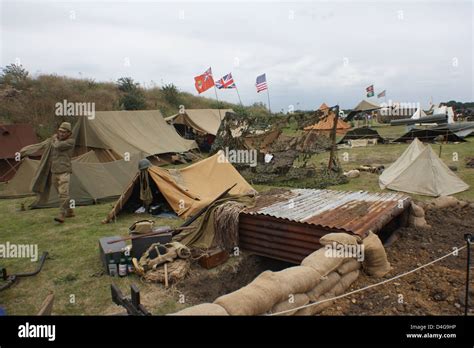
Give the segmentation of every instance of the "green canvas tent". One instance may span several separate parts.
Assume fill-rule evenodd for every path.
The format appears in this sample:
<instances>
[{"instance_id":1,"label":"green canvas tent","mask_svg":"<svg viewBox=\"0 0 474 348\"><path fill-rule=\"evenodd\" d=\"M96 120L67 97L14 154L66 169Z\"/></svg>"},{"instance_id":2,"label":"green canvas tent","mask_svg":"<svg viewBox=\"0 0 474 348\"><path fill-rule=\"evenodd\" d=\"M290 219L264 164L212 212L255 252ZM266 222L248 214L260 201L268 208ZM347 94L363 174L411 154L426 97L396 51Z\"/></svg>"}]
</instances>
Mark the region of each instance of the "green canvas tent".
<instances>
[{"instance_id":1,"label":"green canvas tent","mask_svg":"<svg viewBox=\"0 0 474 348\"><path fill-rule=\"evenodd\" d=\"M123 158L125 153L140 153L145 156L149 156L170 153L179 153L186 152L197 147L196 141L183 139L176 131L173 127L166 123L160 111L158 110L141 110L137 111L97 111L94 118L81 117L74 127L73 131L76 141L76 146L88 149L101 149Z\"/></svg>"},{"instance_id":2,"label":"green canvas tent","mask_svg":"<svg viewBox=\"0 0 474 348\"><path fill-rule=\"evenodd\" d=\"M393 190L416 194L436 197L450 195L467 190L469 186L456 176L436 154L433 150L430 145L426 146L416 138L398 159L379 176L379 185L382 189L387 188Z\"/></svg>"},{"instance_id":3,"label":"green canvas tent","mask_svg":"<svg viewBox=\"0 0 474 348\"><path fill-rule=\"evenodd\" d=\"M139 156L132 156L130 161L120 160L103 163L92 150L89 152L72 160L72 171L70 187L70 197L74 200L76 205L85 205L115 199L120 195L135 173L138 167ZM17 198L34 195L31 191L30 185L33 178L39 165L40 161L26 158L22 162L17 173L13 179L4 184L4 190L0 191L0 198ZM46 192L38 196L38 199L30 206L33 208L40 208L57 207L59 203L57 193L53 186L49 184Z\"/></svg>"},{"instance_id":4,"label":"green canvas tent","mask_svg":"<svg viewBox=\"0 0 474 348\"><path fill-rule=\"evenodd\" d=\"M227 112L233 112L233 109L185 109L184 111L168 117L164 119L171 124L177 124L186 126L192 128L198 132L203 134L207 134L216 135L221 123Z\"/></svg>"}]
</instances>

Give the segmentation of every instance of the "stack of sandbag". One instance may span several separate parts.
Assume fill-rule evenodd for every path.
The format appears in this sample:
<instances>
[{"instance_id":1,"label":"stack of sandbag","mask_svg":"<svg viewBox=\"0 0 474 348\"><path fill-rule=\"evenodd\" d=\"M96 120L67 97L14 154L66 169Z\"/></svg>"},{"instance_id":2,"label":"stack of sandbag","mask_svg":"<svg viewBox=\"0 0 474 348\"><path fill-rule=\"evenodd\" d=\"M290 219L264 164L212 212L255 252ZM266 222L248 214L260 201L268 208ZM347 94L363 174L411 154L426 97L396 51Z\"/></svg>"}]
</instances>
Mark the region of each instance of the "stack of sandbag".
<instances>
[{"instance_id":1,"label":"stack of sandbag","mask_svg":"<svg viewBox=\"0 0 474 348\"><path fill-rule=\"evenodd\" d=\"M269 311L276 305L284 302L288 302L290 306L294 304L291 300L293 296L300 293L304 293L315 286L320 280L321 276L318 272L309 267L301 266L296 266L277 272L266 271L262 273L249 284L243 288L218 298L213 302L223 307L231 315L257 315L265 313ZM298 296L298 303L301 303L301 298Z\"/></svg>"},{"instance_id":2,"label":"stack of sandbag","mask_svg":"<svg viewBox=\"0 0 474 348\"><path fill-rule=\"evenodd\" d=\"M381 241L378 236L371 231L369 231L368 236L363 239L364 253L364 258L363 265L364 271L368 274L372 276L378 277L382 277L388 273L392 269L386 255L385 249Z\"/></svg>"},{"instance_id":3,"label":"stack of sandbag","mask_svg":"<svg viewBox=\"0 0 474 348\"><path fill-rule=\"evenodd\" d=\"M358 277L361 263L354 259L354 248L346 248L349 246L357 246L363 242L359 236L350 235L346 233L332 233L324 236L319 241L323 248L319 249L308 256L302 261L301 265L311 268L321 275L320 281L312 288L304 294L298 294L291 296L288 300L281 302L273 307L271 313L277 313L299 307L307 304L311 302L321 302L321 303L297 310L284 313L286 315L312 315L317 314L333 304L334 300L328 300L335 296L343 294ZM345 248L348 253L341 255L338 251L340 247Z\"/></svg>"},{"instance_id":4,"label":"stack of sandbag","mask_svg":"<svg viewBox=\"0 0 474 348\"><path fill-rule=\"evenodd\" d=\"M411 201L411 205L409 219L409 225L414 227L417 228L431 228L431 226L426 222L424 209L419 205L418 205Z\"/></svg>"},{"instance_id":5,"label":"stack of sandbag","mask_svg":"<svg viewBox=\"0 0 474 348\"><path fill-rule=\"evenodd\" d=\"M306 294L308 297L310 302L320 302L317 304L298 310L294 315L312 315L319 314L330 306L334 305L335 301L330 299L343 294L357 279L360 273L361 264L362 263L353 258L346 258L343 262L337 269L331 272L321 280L321 282L308 292Z\"/></svg>"}]
</instances>

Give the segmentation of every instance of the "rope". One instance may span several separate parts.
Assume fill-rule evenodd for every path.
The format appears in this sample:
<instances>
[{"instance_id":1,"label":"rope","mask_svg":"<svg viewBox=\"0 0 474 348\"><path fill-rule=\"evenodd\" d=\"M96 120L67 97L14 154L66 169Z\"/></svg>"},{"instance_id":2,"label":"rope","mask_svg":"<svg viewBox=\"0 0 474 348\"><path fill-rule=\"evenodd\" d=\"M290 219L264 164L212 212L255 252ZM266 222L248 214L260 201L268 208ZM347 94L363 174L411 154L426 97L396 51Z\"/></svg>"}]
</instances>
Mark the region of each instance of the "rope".
<instances>
[{"instance_id":1,"label":"rope","mask_svg":"<svg viewBox=\"0 0 474 348\"><path fill-rule=\"evenodd\" d=\"M369 285L365 287L357 289L347 293L327 299L307 304L299 307L286 310L280 312L265 314L269 316L274 316L284 314L289 312L293 312L296 310L302 309L316 305L322 303L346 297L353 294L376 287L381 285L403 277L442 260L443 259L448 257L466 248L466 244L463 247L457 248L453 251L428 263L418 267L414 269L385 280L378 283Z\"/></svg>"}]
</instances>

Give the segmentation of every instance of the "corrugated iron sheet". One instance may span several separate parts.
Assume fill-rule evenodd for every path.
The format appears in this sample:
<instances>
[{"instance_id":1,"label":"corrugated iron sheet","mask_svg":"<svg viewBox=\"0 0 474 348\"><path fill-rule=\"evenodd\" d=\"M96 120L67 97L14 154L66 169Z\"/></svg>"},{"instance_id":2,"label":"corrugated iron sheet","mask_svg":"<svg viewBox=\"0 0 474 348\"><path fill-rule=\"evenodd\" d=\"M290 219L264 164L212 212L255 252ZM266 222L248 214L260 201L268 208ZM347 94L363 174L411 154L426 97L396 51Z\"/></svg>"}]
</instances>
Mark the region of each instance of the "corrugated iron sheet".
<instances>
[{"instance_id":1,"label":"corrugated iron sheet","mask_svg":"<svg viewBox=\"0 0 474 348\"><path fill-rule=\"evenodd\" d=\"M296 263L300 262L303 258L320 247L319 238L328 233L335 232L346 232L363 236L370 230L376 233L403 213L409 206L411 199L408 195L397 193L372 193L361 191L354 192L327 190L294 189L290 191L260 198L254 208L245 210L240 216L239 229L241 247L259 254Z\"/></svg>"}]
</instances>

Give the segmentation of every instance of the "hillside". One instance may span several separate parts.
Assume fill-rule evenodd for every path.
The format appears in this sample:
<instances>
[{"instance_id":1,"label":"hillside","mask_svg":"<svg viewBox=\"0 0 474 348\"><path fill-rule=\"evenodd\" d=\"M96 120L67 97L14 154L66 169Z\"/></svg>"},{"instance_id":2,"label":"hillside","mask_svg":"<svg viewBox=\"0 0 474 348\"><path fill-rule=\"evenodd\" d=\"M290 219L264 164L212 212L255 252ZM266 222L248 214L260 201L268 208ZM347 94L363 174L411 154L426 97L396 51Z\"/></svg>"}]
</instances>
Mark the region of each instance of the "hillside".
<instances>
[{"instance_id":1,"label":"hillside","mask_svg":"<svg viewBox=\"0 0 474 348\"><path fill-rule=\"evenodd\" d=\"M0 77L0 123L29 123L33 125L39 137L43 138L49 135L59 123L66 120L71 121L71 117L63 117L55 116L55 104L64 100L71 102L84 102L95 103L95 111L146 109L159 109L165 117L176 113L180 105L190 108L231 108L238 111L240 106L225 102L219 103L215 100L203 97L195 96L189 93L180 91L172 84L144 88L129 77L119 79L116 83L110 82L99 82L89 79L80 79L55 75L40 75L33 77L21 66L10 65L2 69Z\"/></svg>"}]
</instances>

